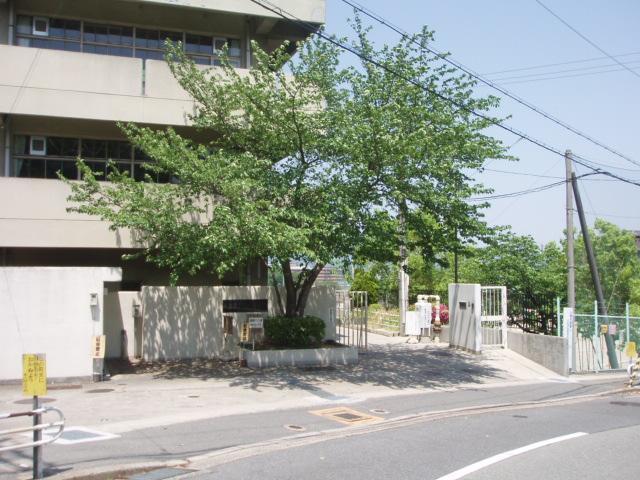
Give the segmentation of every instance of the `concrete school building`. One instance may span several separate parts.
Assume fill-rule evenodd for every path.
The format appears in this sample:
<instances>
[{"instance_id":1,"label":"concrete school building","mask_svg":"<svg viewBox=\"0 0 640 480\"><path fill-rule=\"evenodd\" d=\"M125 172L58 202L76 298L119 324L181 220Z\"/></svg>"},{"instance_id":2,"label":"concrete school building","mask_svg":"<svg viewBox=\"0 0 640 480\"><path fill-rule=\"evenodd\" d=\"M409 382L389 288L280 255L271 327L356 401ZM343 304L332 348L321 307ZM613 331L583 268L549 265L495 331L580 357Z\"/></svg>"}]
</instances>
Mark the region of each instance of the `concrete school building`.
<instances>
[{"instance_id":1,"label":"concrete school building","mask_svg":"<svg viewBox=\"0 0 640 480\"><path fill-rule=\"evenodd\" d=\"M191 128L188 118L194 107L192 100L178 85L163 58L163 43L166 38L182 42L186 53L202 68L217 68L219 51L226 45L233 64L240 70L252 67L251 40L270 51L286 40L303 40L309 32L246 0L0 0L0 381L17 380L21 375L21 353L46 353L49 378L89 377L93 374L92 337L106 334L106 357L180 358L216 356L226 348L223 335L223 311L238 317L254 311L269 312L274 304L264 261L257 260L221 278L204 275L184 280L178 287L168 287L168 273L142 261L121 261L122 254L137 251L136 238L127 231L110 231L107 224L92 217L66 212L68 187L55 176L59 170L68 178L80 178L74 161L79 155L95 170L105 170L108 159L116 161L120 170L128 170L133 178L143 180L145 155L128 143L115 123L130 122L153 126L171 125L181 134L196 139L206 135ZM279 0L274 3L304 21L319 27L325 20L325 0ZM317 291L308 311L313 314L331 295Z\"/></svg>"}]
</instances>

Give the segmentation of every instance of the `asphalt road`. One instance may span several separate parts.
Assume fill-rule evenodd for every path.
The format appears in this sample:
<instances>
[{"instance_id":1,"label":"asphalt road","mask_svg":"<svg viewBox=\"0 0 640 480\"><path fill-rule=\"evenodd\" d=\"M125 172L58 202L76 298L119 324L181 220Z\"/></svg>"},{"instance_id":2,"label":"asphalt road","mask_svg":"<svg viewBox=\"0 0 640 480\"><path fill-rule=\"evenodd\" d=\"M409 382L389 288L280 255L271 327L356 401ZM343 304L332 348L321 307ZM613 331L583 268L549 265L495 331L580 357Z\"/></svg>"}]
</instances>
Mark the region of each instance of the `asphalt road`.
<instances>
[{"instance_id":1,"label":"asphalt road","mask_svg":"<svg viewBox=\"0 0 640 480\"><path fill-rule=\"evenodd\" d=\"M227 463L206 467L188 476L194 479L325 479L330 478L367 479L503 479L574 479L638 478L638 444L640 440L640 395L631 396L615 396L566 405L544 406L462 416L419 422L402 427L335 439L254 455ZM532 450L502 459L494 456L532 445ZM556 439L557 443L536 447L536 443ZM574 434L572 438L557 438Z\"/></svg>"},{"instance_id":2,"label":"asphalt road","mask_svg":"<svg viewBox=\"0 0 640 480\"><path fill-rule=\"evenodd\" d=\"M463 478L570 478L574 472L582 478L622 478L639 465L624 461L624 451L636 449L640 434L640 395L617 396L566 402L566 398L588 395L619 388L620 379L598 382L566 383L551 382L512 386L467 388L355 401L345 398L332 398L313 408L300 408L253 414L229 416L131 431L109 440L69 445L53 444L44 450L49 473L66 477L108 469L115 470L149 462L187 461L185 468L196 469L189 476L200 479L258 478L262 479L387 478L436 479L498 454L560 436L581 432L589 434L533 450L483 468ZM379 417L380 421L355 426L316 414L312 410L347 407L363 414ZM3 457L12 466L30 465L29 451L22 451L22 456ZM16 478L15 473L2 475L0 468L0 478ZM539 402L534 405L513 405L519 402Z\"/></svg>"}]
</instances>

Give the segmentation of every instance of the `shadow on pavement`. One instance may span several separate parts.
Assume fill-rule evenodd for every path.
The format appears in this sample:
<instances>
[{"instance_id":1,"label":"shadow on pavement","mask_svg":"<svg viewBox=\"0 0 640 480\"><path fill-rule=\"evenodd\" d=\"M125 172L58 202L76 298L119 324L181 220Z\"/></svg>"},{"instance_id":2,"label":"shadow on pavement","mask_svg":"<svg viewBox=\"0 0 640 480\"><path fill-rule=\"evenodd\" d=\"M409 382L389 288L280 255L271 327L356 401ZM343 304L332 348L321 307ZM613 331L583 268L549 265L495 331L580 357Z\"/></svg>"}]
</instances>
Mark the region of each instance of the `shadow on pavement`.
<instances>
[{"instance_id":1,"label":"shadow on pavement","mask_svg":"<svg viewBox=\"0 0 640 480\"><path fill-rule=\"evenodd\" d=\"M226 362L215 360L200 360L145 363L123 367L110 364L111 373L151 374L156 379L176 379L193 378L205 381L214 379L229 380L232 387L240 387L259 391L261 387L283 389L305 389L323 396L321 385L342 382L357 385L383 386L394 389L445 387L472 383L481 383L491 378L505 378L505 371L489 366L482 357L446 348L420 345L372 345L366 353L361 353L357 365L347 366L301 368L287 368L256 370L241 367L238 361Z\"/></svg>"}]
</instances>

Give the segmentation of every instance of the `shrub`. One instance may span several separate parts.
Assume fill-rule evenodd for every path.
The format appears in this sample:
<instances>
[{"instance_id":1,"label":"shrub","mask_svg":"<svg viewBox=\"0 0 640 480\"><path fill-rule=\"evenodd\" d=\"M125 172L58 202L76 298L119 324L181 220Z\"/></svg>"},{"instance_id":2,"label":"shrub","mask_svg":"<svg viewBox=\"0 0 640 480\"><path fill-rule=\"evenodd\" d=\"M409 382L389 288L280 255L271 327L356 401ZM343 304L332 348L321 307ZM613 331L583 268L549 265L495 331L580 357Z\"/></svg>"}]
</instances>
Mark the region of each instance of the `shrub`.
<instances>
[{"instance_id":1,"label":"shrub","mask_svg":"<svg viewBox=\"0 0 640 480\"><path fill-rule=\"evenodd\" d=\"M319 318L311 316L307 316L299 318L293 318L281 316L265 318L264 327L266 340L275 347L296 348L308 348L320 346L325 334L325 324L323 320Z\"/></svg>"}]
</instances>

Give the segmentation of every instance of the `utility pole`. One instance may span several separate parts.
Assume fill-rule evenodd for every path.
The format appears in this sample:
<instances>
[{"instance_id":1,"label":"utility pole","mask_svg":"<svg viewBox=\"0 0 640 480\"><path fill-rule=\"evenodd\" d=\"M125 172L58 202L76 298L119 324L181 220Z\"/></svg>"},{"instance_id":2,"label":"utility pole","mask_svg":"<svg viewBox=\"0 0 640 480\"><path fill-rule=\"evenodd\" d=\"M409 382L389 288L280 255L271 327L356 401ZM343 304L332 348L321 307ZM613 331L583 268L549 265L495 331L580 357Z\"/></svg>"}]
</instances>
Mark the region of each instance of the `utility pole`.
<instances>
[{"instance_id":1,"label":"utility pole","mask_svg":"<svg viewBox=\"0 0 640 480\"><path fill-rule=\"evenodd\" d=\"M406 314L408 307L408 287L409 279L407 273L406 273L408 265L408 256L406 246L407 236L405 220L402 208L399 215L400 243L399 255L400 253L399 283L399 290L398 295L400 319L400 335L404 337L406 330Z\"/></svg>"},{"instance_id":2,"label":"utility pole","mask_svg":"<svg viewBox=\"0 0 640 480\"><path fill-rule=\"evenodd\" d=\"M593 284L595 288L599 315L606 316L608 315L598 271L596 260L590 237L576 178L575 173L572 173L571 182L574 193L581 226L582 233ZM609 362L612 369L617 369L619 366L615 350L615 345L612 337L608 332L604 334ZM599 332L595 331L594 336L598 336Z\"/></svg>"},{"instance_id":3,"label":"utility pole","mask_svg":"<svg viewBox=\"0 0 640 480\"><path fill-rule=\"evenodd\" d=\"M572 154L571 150L566 150L565 155L566 181L566 221L567 243L567 306L575 310L575 270L574 247L574 238L573 215L574 208L573 204L572 179L573 172L572 169Z\"/></svg>"},{"instance_id":4,"label":"utility pole","mask_svg":"<svg viewBox=\"0 0 640 480\"><path fill-rule=\"evenodd\" d=\"M567 243L567 307L572 309L575 315L575 271L574 240L573 211L574 211L572 185L571 182L573 173L572 164L572 154L571 150L566 150L565 155L566 183L566 221ZM574 325L572 338L567 340L572 343L572 369L576 371L578 336L578 332L577 325Z\"/></svg>"}]
</instances>

